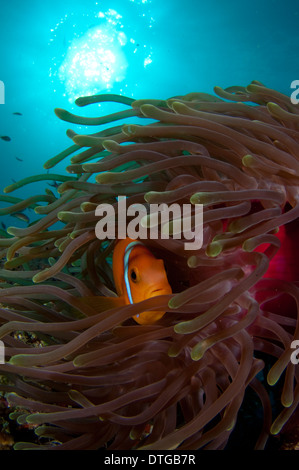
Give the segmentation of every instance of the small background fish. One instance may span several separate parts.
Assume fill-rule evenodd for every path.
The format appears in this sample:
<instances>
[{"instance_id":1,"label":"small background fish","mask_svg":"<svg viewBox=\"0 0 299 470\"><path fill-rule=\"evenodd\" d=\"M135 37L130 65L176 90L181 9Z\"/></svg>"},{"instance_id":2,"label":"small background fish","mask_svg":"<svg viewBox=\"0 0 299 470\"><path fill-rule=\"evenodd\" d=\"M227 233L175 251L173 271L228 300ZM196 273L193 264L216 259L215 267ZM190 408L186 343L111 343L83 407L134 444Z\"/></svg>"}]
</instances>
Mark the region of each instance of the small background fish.
<instances>
[{"instance_id":1,"label":"small background fish","mask_svg":"<svg viewBox=\"0 0 299 470\"><path fill-rule=\"evenodd\" d=\"M21 212L17 212L10 215L14 217L15 217L27 223L29 223L29 217L25 214Z\"/></svg>"}]
</instances>

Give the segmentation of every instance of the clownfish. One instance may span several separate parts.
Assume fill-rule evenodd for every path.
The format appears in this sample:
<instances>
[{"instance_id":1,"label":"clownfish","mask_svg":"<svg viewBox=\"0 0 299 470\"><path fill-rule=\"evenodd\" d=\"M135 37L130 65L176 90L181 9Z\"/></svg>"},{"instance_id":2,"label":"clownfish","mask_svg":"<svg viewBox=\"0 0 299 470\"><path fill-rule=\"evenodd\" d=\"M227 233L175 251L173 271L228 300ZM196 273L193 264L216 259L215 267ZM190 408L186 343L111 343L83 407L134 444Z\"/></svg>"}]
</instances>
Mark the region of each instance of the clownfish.
<instances>
[{"instance_id":1,"label":"clownfish","mask_svg":"<svg viewBox=\"0 0 299 470\"><path fill-rule=\"evenodd\" d=\"M161 295L171 294L172 290L169 284L166 273L163 260L157 259L145 245L140 241L127 238L118 241L114 249L112 261L113 275L115 286L118 296L116 297L108 297L94 296L83 297L82 300L97 311L102 311L110 308L122 306L139 302L149 298ZM161 319L166 312L156 311L145 311L132 317L138 324L151 324Z\"/></svg>"}]
</instances>

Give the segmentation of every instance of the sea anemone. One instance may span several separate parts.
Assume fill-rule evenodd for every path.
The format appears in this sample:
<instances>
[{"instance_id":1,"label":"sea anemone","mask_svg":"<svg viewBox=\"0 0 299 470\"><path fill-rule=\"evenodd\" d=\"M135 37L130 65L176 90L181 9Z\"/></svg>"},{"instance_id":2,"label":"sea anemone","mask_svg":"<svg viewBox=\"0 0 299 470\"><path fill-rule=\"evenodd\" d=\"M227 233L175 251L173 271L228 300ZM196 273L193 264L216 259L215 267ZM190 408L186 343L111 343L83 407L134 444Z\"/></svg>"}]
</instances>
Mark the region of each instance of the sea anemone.
<instances>
[{"instance_id":1,"label":"sea anemone","mask_svg":"<svg viewBox=\"0 0 299 470\"><path fill-rule=\"evenodd\" d=\"M255 81L246 87L215 88L215 94L193 93L164 100L136 100L116 95L99 95L80 98L75 102L79 107L113 100L128 109L98 118L77 116L61 109L54 110L61 120L82 125L100 126L114 121L133 118L135 123L106 128L92 135L79 135L68 129L73 145L44 164L48 170L70 155L69 176L48 173L24 179L4 188L6 193L39 180L57 180L59 197L52 190L23 200L4 195L0 199L12 205L0 210L1 215L33 208L39 219L26 228L8 227L8 236L0 239L1 255L6 261L0 272L2 281L0 293L0 337L5 345L6 364L0 365L1 381L0 388L15 411L10 415L20 423L32 426L40 439L36 442L16 444L15 448L86 449L221 449L225 447L234 428L247 390L251 388L265 411L256 448L263 449L270 434L278 434L295 410L299 401L298 368L291 360L293 340L299 339L299 288L294 280L267 276L282 242L279 230L299 217L299 110L288 97ZM184 250L184 239L172 237L143 241L153 252L164 260L173 294L153 297L142 302L98 312L80 299L87 296L110 296L114 289L110 259L116 240L100 240L95 236L96 208L101 203L111 203L117 210L118 195L126 196L129 204L203 204L203 246L197 250ZM141 312L152 309L167 311L161 320L149 325L137 325L131 317ZM272 412L271 388L279 390L280 401Z\"/></svg>"}]
</instances>

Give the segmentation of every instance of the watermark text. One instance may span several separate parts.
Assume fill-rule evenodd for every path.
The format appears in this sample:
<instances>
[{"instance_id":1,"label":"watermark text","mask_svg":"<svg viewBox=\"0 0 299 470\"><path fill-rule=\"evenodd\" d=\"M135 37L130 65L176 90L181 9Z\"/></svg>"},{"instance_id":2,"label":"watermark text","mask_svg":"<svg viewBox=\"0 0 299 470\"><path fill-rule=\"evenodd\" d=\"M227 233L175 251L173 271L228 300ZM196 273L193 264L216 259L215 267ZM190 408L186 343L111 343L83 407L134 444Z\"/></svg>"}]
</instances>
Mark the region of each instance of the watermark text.
<instances>
[{"instance_id":1,"label":"watermark text","mask_svg":"<svg viewBox=\"0 0 299 470\"><path fill-rule=\"evenodd\" d=\"M4 82L0 80L0 104L5 104L5 87Z\"/></svg>"},{"instance_id":2,"label":"watermark text","mask_svg":"<svg viewBox=\"0 0 299 470\"><path fill-rule=\"evenodd\" d=\"M299 364L299 340L293 340L291 344L291 349L295 349L291 354L290 361L291 359L292 364L297 365Z\"/></svg>"},{"instance_id":3,"label":"watermark text","mask_svg":"<svg viewBox=\"0 0 299 470\"><path fill-rule=\"evenodd\" d=\"M189 240L183 244L185 250L197 250L201 248L203 243L203 204L184 204L182 205L175 203L168 205L164 203L158 204L149 204L148 209L145 205L138 203L127 206L126 200L126 196L118 196L117 211L117 217L114 206L110 204L101 204L96 207L95 215L101 217L97 223L95 229L96 237L101 240L108 239L123 239L127 237L134 239L169 239L170 235L174 239L180 239Z\"/></svg>"},{"instance_id":4,"label":"watermark text","mask_svg":"<svg viewBox=\"0 0 299 470\"><path fill-rule=\"evenodd\" d=\"M291 83L290 87L295 90L291 93L291 95L290 100L291 98L291 103L295 105L299 103L299 80L293 80Z\"/></svg>"},{"instance_id":5,"label":"watermark text","mask_svg":"<svg viewBox=\"0 0 299 470\"><path fill-rule=\"evenodd\" d=\"M5 347L3 341L0 340L0 364L5 364Z\"/></svg>"}]
</instances>

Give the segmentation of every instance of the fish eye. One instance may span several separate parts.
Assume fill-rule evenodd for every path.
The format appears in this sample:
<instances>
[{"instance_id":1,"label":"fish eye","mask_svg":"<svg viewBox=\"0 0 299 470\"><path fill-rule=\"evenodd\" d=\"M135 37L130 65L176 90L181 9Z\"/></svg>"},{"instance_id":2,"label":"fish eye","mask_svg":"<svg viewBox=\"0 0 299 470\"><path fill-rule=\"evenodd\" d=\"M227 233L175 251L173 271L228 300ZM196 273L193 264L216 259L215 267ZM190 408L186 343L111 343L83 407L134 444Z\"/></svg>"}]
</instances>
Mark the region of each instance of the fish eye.
<instances>
[{"instance_id":1,"label":"fish eye","mask_svg":"<svg viewBox=\"0 0 299 470\"><path fill-rule=\"evenodd\" d=\"M133 269L135 268L131 269L130 274L130 278L133 282L137 282L137 274L135 269Z\"/></svg>"}]
</instances>

